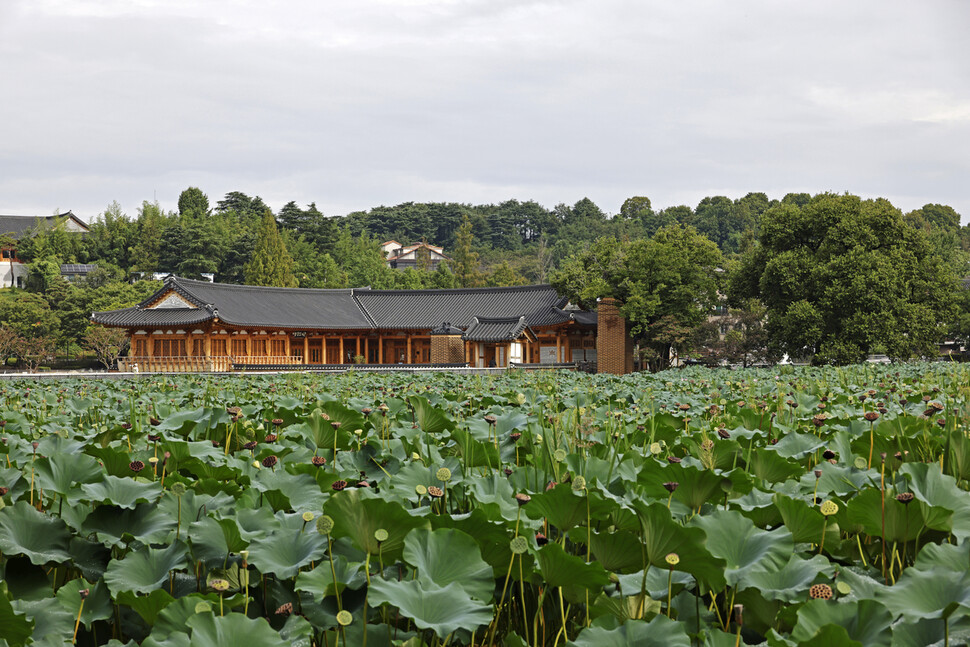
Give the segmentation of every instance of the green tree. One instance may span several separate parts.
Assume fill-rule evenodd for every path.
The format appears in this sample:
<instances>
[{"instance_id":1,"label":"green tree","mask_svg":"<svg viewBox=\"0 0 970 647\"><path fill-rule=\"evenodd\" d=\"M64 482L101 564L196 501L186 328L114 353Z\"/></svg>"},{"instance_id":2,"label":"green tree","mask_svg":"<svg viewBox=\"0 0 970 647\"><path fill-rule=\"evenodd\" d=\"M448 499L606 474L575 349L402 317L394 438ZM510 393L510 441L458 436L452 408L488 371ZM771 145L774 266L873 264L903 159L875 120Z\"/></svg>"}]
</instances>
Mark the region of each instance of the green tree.
<instances>
[{"instance_id":1,"label":"green tree","mask_svg":"<svg viewBox=\"0 0 970 647\"><path fill-rule=\"evenodd\" d=\"M178 205L179 215L183 217L205 219L210 213L209 201L206 194L196 187L190 187L181 192L178 201Z\"/></svg>"},{"instance_id":2,"label":"green tree","mask_svg":"<svg viewBox=\"0 0 970 647\"><path fill-rule=\"evenodd\" d=\"M157 202L151 203L143 201L136 224L137 231L130 257L133 270L149 273L168 268L159 268L163 235L168 225L167 219L160 206Z\"/></svg>"},{"instance_id":3,"label":"green tree","mask_svg":"<svg viewBox=\"0 0 970 647\"><path fill-rule=\"evenodd\" d=\"M371 238L364 233L356 237L351 234L349 228L345 228L341 233L336 243L334 257L336 263L347 275L347 286L352 287L371 287L375 289L393 289L396 284L395 270L388 267L384 254L380 246L380 242Z\"/></svg>"},{"instance_id":4,"label":"green tree","mask_svg":"<svg viewBox=\"0 0 970 647\"><path fill-rule=\"evenodd\" d=\"M854 195L817 194L801 207L798 200L786 200L764 212L760 225L759 245L746 254L739 269L731 277L729 295L733 303L758 296L767 309L767 332L772 350L795 357L811 355L814 362L844 364L862 360L875 347L884 348L891 358L933 355L951 317L954 279L951 269L933 251L924 232L906 223L900 211L885 199L863 200Z\"/></svg>"},{"instance_id":5,"label":"green tree","mask_svg":"<svg viewBox=\"0 0 970 647\"><path fill-rule=\"evenodd\" d=\"M584 251L569 258L560 270L553 273L551 282L560 293L587 308L593 308L598 298L613 297L621 302L621 313L630 325L632 335L639 340L645 357L652 368L659 370L668 367L672 356L690 351L695 330L702 325L718 303L718 270L723 258L715 244L689 226L673 225L662 229L652 238L621 242L613 238L599 238Z\"/></svg>"},{"instance_id":6,"label":"green tree","mask_svg":"<svg viewBox=\"0 0 970 647\"><path fill-rule=\"evenodd\" d=\"M523 285L527 283L526 279L516 272L511 266L508 261L503 261L501 264L493 268L487 279L486 285L490 287L499 287Z\"/></svg>"},{"instance_id":7,"label":"green tree","mask_svg":"<svg viewBox=\"0 0 970 647\"><path fill-rule=\"evenodd\" d=\"M245 267L245 280L247 285L253 285L283 287L296 287L298 283L293 273L294 264L279 233L273 214L267 208L257 232L255 248L252 257Z\"/></svg>"},{"instance_id":8,"label":"green tree","mask_svg":"<svg viewBox=\"0 0 970 647\"><path fill-rule=\"evenodd\" d=\"M472 247L474 236L470 219L465 215L456 235L456 245L451 257L454 272L461 287L479 287L484 283L484 278L480 269L480 256Z\"/></svg>"}]
</instances>

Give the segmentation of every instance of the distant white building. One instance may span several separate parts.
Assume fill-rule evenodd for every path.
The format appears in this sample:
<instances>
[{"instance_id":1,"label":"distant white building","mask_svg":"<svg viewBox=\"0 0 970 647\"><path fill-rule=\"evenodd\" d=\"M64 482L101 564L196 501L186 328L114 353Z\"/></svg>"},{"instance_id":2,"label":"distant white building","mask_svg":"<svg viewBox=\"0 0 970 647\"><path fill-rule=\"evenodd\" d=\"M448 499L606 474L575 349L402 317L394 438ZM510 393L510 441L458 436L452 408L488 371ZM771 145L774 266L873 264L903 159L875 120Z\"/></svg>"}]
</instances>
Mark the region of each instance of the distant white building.
<instances>
[{"instance_id":1,"label":"distant white building","mask_svg":"<svg viewBox=\"0 0 970 647\"><path fill-rule=\"evenodd\" d=\"M444 254L442 247L436 246L423 242L405 246L394 240L388 240L381 245L389 267L402 270L411 267L420 268L425 261L430 270L435 270L441 262L447 262L452 260Z\"/></svg>"},{"instance_id":2,"label":"distant white building","mask_svg":"<svg viewBox=\"0 0 970 647\"><path fill-rule=\"evenodd\" d=\"M64 214L45 216L0 215L0 234L7 234L16 241L25 236L29 236L39 229L49 229L58 228L68 232L84 234L89 231L87 224L69 211ZM25 265L17 256L16 244L0 246L0 288L11 287L22 287L26 279L27 269Z\"/></svg>"}]
</instances>

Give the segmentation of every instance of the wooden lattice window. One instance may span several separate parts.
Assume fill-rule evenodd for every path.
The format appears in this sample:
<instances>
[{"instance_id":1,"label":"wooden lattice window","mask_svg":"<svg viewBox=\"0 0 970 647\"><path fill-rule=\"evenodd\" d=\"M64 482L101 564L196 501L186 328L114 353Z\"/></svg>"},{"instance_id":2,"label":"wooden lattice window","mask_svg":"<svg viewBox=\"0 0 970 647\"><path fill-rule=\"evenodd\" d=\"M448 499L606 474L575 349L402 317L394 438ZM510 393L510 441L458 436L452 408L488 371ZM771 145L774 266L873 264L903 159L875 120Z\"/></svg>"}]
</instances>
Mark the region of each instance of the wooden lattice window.
<instances>
[{"instance_id":1,"label":"wooden lattice window","mask_svg":"<svg viewBox=\"0 0 970 647\"><path fill-rule=\"evenodd\" d=\"M185 339L154 339L153 355L156 357L181 357L186 355Z\"/></svg>"},{"instance_id":2,"label":"wooden lattice window","mask_svg":"<svg viewBox=\"0 0 970 647\"><path fill-rule=\"evenodd\" d=\"M251 356L264 357L267 355L266 349L267 347L267 340L263 339L253 339L251 343L252 345Z\"/></svg>"},{"instance_id":3,"label":"wooden lattice window","mask_svg":"<svg viewBox=\"0 0 970 647\"><path fill-rule=\"evenodd\" d=\"M144 357L148 355L148 346L147 339L136 339L134 343L134 355L140 357Z\"/></svg>"},{"instance_id":4,"label":"wooden lattice window","mask_svg":"<svg viewBox=\"0 0 970 647\"><path fill-rule=\"evenodd\" d=\"M202 338L194 338L192 341L192 355L198 357L203 357L205 354L205 340Z\"/></svg>"},{"instance_id":5,"label":"wooden lattice window","mask_svg":"<svg viewBox=\"0 0 970 647\"><path fill-rule=\"evenodd\" d=\"M237 357L243 357L247 356L246 343L247 339L232 339L232 356Z\"/></svg>"},{"instance_id":6,"label":"wooden lattice window","mask_svg":"<svg viewBox=\"0 0 970 647\"><path fill-rule=\"evenodd\" d=\"M226 339L211 339L211 351L213 356L220 357L228 356Z\"/></svg>"},{"instance_id":7,"label":"wooden lattice window","mask_svg":"<svg viewBox=\"0 0 970 647\"><path fill-rule=\"evenodd\" d=\"M272 355L276 357L286 357L286 341L283 339L271 339L272 347Z\"/></svg>"}]
</instances>

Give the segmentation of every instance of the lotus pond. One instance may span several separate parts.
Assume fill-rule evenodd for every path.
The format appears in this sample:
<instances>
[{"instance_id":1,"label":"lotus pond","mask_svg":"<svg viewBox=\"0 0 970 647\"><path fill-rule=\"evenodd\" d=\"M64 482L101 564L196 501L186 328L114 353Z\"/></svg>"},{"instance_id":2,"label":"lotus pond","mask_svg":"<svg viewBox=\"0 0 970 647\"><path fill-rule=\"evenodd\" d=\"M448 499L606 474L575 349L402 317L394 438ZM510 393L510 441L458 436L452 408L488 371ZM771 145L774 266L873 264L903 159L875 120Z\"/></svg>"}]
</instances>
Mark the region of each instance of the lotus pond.
<instances>
[{"instance_id":1,"label":"lotus pond","mask_svg":"<svg viewBox=\"0 0 970 647\"><path fill-rule=\"evenodd\" d=\"M960 364L919 364L878 367L728 371L691 370L620 378L569 373L516 374L483 378L447 374L140 378L126 381L72 380L0 383L0 645L303 646L571 645L586 646L886 645L904 647L965 644L970 637L970 454L970 369Z\"/></svg>"}]
</instances>

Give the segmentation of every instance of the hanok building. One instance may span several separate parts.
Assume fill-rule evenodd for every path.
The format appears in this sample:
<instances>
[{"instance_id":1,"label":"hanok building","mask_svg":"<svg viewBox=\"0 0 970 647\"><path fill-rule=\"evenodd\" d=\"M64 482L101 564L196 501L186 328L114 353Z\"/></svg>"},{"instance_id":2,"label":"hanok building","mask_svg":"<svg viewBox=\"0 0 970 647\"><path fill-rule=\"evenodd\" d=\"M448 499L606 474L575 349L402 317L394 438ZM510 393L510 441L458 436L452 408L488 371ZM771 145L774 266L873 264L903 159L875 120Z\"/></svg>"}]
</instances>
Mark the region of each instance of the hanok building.
<instances>
[{"instance_id":1,"label":"hanok building","mask_svg":"<svg viewBox=\"0 0 970 647\"><path fill-rule=\"evenodd\" d=\"M451 261L449 257L445 255L442 247L431 245L425 242L405 246L394 240L383 242L381 246L384 252L388 266L395 269L422 268L435 271L440 263Z\"/></svg>"},{"instance_id":2,"label":"hanok building","mask_svg":"<svg viewBox=\"0 0 970 647\"><path fill-rule=\"evenodd\" d=\"M504 367L512 363L550 364L597 360L597 313L572 309L549 285L436 290L308 289L232 285L169 277L162 289L135 307L92 314L94 323L126 329L131 341L130 356L122 363L122 370L161 371L224 371L253 366L312 367L353 364L447 364L478 367ZM620 353L626 346L613 344Z\"/></svg>"},{"instance_id":3,"label":"hanok building","mask_svg":"<svg viewBox=\"0 0 970 647\"><path fill-rule=\"evenodd\" d=\"M14 241L43 229L59 228L72 233L87 233L89 229L86 223L69 211L64 214L45 216L0 215L0 234L9 235ZM22 287L27 273L26 267L17 256L16 245L1 245L0 250L0 287Z\"/></svg>"}]
</instances>

